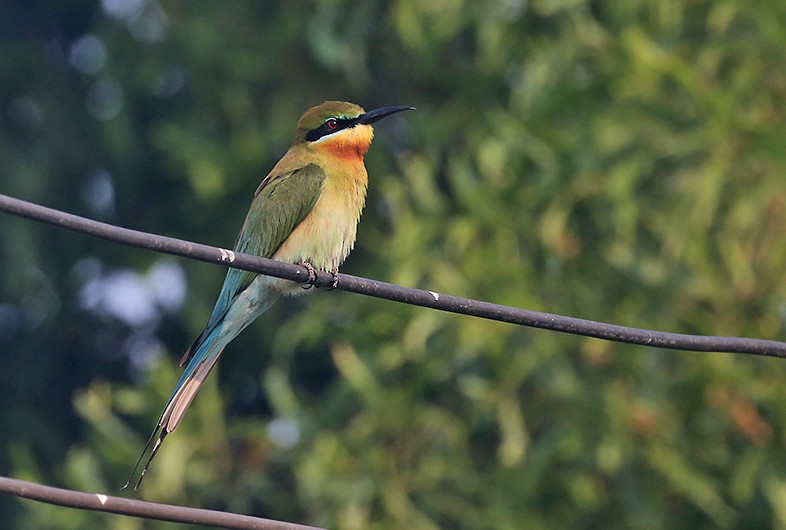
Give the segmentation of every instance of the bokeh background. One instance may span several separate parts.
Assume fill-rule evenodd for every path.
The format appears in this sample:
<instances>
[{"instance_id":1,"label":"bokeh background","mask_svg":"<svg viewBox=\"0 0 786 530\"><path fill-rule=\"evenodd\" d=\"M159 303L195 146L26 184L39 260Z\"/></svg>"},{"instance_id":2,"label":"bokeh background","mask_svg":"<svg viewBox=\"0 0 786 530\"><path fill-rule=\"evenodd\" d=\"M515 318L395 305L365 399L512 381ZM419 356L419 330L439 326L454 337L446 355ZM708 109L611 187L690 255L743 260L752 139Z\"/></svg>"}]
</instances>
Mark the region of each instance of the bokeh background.
<instances>
[{"instance_id":1,"label":"bokeh background","mask_svg":"<svg viewBox=\"0 0 786 530\"><path fill-rule=\"evenodd\" d=\"M231 247L257 184L286 149L301 111L328 98L354 101L368 108L397 103L419 108L381 123L367 160L371 188L355 251L341 269L352 274L515 306L662 330L786 340L786 3L778 0L629 0L621 3L562 0L233 1L117 0L3 2L0 22L0 192L121 226ZM279 303L232 344L176 434L169 437L138 495L142 499L226 510L341 529L690 528L783 528L786 522L786 361L724 354L674 352L622 345L483 321L337 292L321 292ZM0 223L0 474L68 488L116 493L130 471L178 376L177 360L206 322L223 278L222 268L111 244L2 214ZM176 526L0 498L0 519L6 528L172 528Z\"/></svg>"}]
</instances>

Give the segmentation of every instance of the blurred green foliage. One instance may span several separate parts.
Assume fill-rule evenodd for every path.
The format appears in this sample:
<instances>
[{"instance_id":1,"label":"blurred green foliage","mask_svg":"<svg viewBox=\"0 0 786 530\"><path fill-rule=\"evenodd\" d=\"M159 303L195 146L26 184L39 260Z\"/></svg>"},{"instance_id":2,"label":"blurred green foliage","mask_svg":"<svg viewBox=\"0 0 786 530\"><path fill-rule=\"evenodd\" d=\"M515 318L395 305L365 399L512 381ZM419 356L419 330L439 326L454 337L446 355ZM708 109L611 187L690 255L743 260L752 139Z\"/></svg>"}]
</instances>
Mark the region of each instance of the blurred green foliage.
<instances>
[{"instance_id":1,"label":"blurred green foliage","mask_svg":"<svg viewBox=\"0 0 786 530\"><path fill-rule=\"evenodd\" d=\"M356 247L342 271L402 284L523 307L669 331L786 339L786 2L733 0L589 2L578 0L445 0L245 2L105 0L98 2L7 2L0 18L0 192L128 227L229 247L257 184L288 145L295 121L304 109L326 99L346 99L367 107L406 103L420 110L381 123L367 161L372 184ZM178 432L169 437L139 494L143 499L233 511L335 528L774 528L786 526L786 402L782 399L786 370L783 360L655 350L526 329L335 292L281 302L232 344ZM113 493L122 485L178 376L178 357L206 322L224 275L221 269L102 242L0 215L0 473L64 487ZM0 498L0 519L11 528L171 528L175 526Z\"/></svg>"}]
</instances>

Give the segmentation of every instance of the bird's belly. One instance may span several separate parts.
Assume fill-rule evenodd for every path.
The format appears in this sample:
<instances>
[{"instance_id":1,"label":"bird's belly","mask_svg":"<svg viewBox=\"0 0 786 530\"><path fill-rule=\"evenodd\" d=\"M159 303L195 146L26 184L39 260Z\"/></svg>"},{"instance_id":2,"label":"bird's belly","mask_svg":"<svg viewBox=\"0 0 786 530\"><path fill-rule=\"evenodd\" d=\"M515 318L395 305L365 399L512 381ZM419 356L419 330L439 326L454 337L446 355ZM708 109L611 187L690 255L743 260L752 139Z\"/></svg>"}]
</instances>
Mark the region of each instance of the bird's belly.
<instances>
[{"instance_id":1,"label":"bird's belly","mask_svg":"<svg viewBox=\"0 0 786 530\"><path fill-rule=\"evenodd\" d=\"M313 212L300 224L294 230L274 255L274 259L289 262L307 261L318 269L329 270L337 269L346 257L354 244L356 233L356 219L348 219L337 212L332 213L311 211Z\"/></svg>"},{"instance_id":2,"label":"bird's belly","mask_svg":"<svg viewBox=\"0 0 786 530\"><path fill-rule=\"evenodd\" d=\"M304 261L321 270L336 270L353 248L356 237L357 225L365 197L365 188L353 190L349 194L345 189L342 193L328 185L323 190L322 194L309 214L294 230L274 254L273 259L293 263Z\"/></svg>"}]
</instances>

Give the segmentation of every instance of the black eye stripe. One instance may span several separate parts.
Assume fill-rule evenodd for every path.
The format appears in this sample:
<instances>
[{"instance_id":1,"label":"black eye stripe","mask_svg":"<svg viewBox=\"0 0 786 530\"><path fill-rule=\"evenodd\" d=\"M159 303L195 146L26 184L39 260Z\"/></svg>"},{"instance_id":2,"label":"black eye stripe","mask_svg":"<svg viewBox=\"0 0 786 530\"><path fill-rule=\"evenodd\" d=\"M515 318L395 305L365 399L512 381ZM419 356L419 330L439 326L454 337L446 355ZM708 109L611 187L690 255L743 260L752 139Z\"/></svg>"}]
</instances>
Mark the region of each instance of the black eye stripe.
<instances>
[{"instance_id":1,"label":"black eye stripe","mask_svg":"<svg viewBox=\"0 0 786 530\"><path fill-rule=\"evenodd\" d=\"M347 128L353 127L357 122L357 118L334 118L336 117L327 119L320 127L311 130L306 134L305 139L310 142L315 141L325 136Z\"/></svg>"}]
</instances>

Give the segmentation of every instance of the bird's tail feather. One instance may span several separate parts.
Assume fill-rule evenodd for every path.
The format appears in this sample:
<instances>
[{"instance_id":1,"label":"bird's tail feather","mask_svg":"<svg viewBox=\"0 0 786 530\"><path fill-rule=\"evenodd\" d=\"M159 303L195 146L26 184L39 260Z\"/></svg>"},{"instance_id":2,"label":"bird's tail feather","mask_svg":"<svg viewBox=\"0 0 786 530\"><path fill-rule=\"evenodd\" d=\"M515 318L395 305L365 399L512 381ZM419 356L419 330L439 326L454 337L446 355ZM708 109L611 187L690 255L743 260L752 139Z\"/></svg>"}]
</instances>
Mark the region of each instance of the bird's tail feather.
<instances>
[{"instance_id":1,"label":"bird's tail feather","mask_svg":"<svg viewBox=\"0 0 786 530\"><path fill-rule=\"evenodd\" d=\"M234 306L217 321L203 331L181 359L181 364L188 363L175 388L159 420L123 489L127 488L152 444L152 449L134 488L138 489L147 470L166 436L178 427L186 411L194 399L199 389L215 365L225 346L231 341L260 314L267 310L279 297L281 293L271 289L267 289L264 297L255 303L252 312L241 312L248 309L248 305L244 306L237 312L233 312ZM258 276L272 283L280 280L270 277Z\"/></svg>"},{"instance_id":2,"label":"bird's tail feather","mask_svg":"<svg viewBox=\"0 0 786 530\"><path fill-rule=\"evenodd\" d=\"M223 346L217 353L197 361L192 371L187 369L165 409L159 421L159 426L168 432L172 432L177 428L181 421L185 412L192 402L201 386L215 365L223 350Z\"/></svg>"},{"instance_id":3,"label":"bird's tail feather","mask_svg":"<svg viewBox=\"0 0 786 530\"><path fill-rule=\"evenodd\" d=\"M145 455L154 439L155 441L152 451L133 489L137 491L149 466L162 442L167 433L161 430L161 427L157 425L153 432L151 434L130 475L121 490L125 490L128 487Z\"/></svg>"},{"instance_id":4,"label":"bird's tail feather","mask_svg":"<svg viewBox=\"0 0 786 530\"><path fill-rule=\"evenodd\" d=\"M152 445L152 449L135 485L134 490L138 489L147 470L166 436L178 427L186 411L194 399L199 389L217 362L225 346L235 335L223 338L219 332L213 338L211 333L197 348L194 356L182 375L157 424L146 444L125 485L120 489L126 489L135 475L144 457Z\"/></svg>"}]
</instances>

